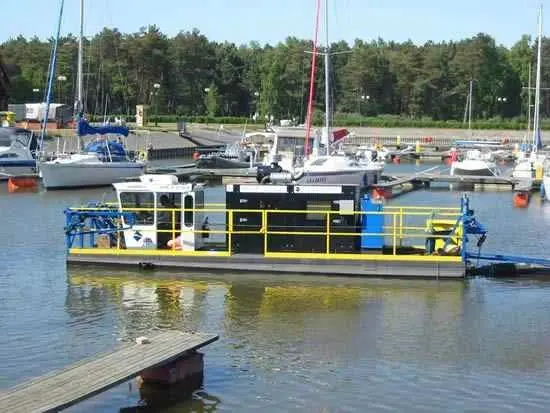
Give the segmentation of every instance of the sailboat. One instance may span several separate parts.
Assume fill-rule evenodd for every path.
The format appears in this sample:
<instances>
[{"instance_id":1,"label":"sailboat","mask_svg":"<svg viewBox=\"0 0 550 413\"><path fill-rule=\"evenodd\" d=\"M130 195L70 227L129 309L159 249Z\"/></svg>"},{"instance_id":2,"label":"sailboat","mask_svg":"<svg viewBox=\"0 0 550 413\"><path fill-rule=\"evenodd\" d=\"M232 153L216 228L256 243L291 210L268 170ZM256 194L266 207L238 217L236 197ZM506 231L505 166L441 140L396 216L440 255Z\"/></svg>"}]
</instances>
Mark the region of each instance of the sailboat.
<instances>
[{"instance_id":1,"label":"sailboat","mask_svg":"<svg viewBox=\"0 0 550 413\"><path fill-rule=\"evenodd\" d=\"M330 48L328 26L328 0L326 0L324 9L325 17L326 51L317 53L316 46L316 38L314 43L312 72L310 81L313 86L315 60L315 56L319 54L324 56L325 74L325 124L321 136L314 139L313 152L310 156L308 141L311 124L312 86L310 90L310 98L308 108L308 118L306 127L305 160L303 166L294 166L285 170L277 162L277 145L273 146L269 164L258 168L258 181L265 182L285 182L289 181L299 184L354 185L365 186L376 184L380 179L384 166L383 162L362 162L339 153L336 149L350 134L348 130L344 129L332 131L331 124L330 83Z\"/></svg>"},{"instance_id":2,"label":"sailboat","mask_svg":"<svg viewBox=\"0 0 550 413\"><path fill-rule=\"evenodd\" d=\"M96 141L89 142L87 146L78 153L74 154L61 154L51 160L38 163L39 173L42 178L43 186L47 189L74 188L78 187L105 186L124 179L136 178L144 174L146 165L144 161L130 159L121 141L109 139L109 135L128 136L129 130L124 126L109 126L95 127L89 124L83 115L83 35L84 13L84 0L80 1L80 31L78 49L77 94L75 104L75 117L79 142L82 136L97 135Z\"/></svg>"},{"instance_id":3,"label":"sailboat","mask_svg":"<svg viewBox=\"0 0 550 413\"><path fill-rule=\"evenodd\" d=\"M472 149L467 151L465 155L460 159L456 158L452 161L450 171L450 176L462 176L466 175L471 176L495 176L499 174L499 169L498 169L492 152L483 152L478 149ZM464 121L468 116L468 128L470 140L472 137L472 131L471 127L472 113L473 89L473 80L470 80L469 85L469 91L465 110ZM466 141L471 144L474 140Z\"/></svg>"},{"instance_id":4,"label":"sailboat","mask_svg":"<svg viewBox=\"0 0 550 413\"><path fill-rule=\"evenodd\" d=\"M538 151L542 148L540 124L540 103L541 81L541 71L542 27L542 15L543 7L541 3L539 13L537 44L537 67L535 85L535 97L533 123L532 138L532 142L529 152L520 151L514 168L511 175L516 178L532 179L536 177L536 170L543 167L546 161L546 156ZM531 103L529 98L529 110ZM530 129L528 132L531 133ZM530 84L529 89L530 92Z\"/></svg>"}]
</instances>

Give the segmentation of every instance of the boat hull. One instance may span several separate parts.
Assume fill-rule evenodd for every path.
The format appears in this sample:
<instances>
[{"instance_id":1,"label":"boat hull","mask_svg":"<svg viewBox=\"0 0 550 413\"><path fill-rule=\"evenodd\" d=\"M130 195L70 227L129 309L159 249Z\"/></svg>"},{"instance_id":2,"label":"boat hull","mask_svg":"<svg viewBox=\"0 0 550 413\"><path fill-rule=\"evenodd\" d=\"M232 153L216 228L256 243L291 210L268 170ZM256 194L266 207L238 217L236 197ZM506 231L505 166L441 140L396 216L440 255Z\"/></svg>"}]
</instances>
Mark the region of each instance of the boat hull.
<instances>
[{"instance_id":1,"label":"boat hull","mask_svg":"<svg viewBox=\"0 0 550 413\"><path fill-rule=\"evenodd\" d=\"M91 163L90 164L52 163L47 163L40 164L40 172L44 187L48 189L74 188L100 186L107 186L119 181L130 178L136 178L142 175L145 169L145 164L136 162Z\"/></svg>"},{"instance_id":2,"label":"boat hull","mask_svg":"<svg viewBox=\"0 0 550 413\"><path fill-rule=\"evenodd\" d=\"M36 163L33 159L32 161L5 162L0 162L0 180L7 180L11 177L26 176L36 176Z\"/></svg>"},{"instance_id":3,"label":"boat hull","mask_svg":"<svg viewBox=\"0 0 550 413\"><path fill-rule=\"evenodd\" d=\"M480 161L473 162L453 162L451 168L450 174L453 176L496 176L498 175L496 167L493 163Z\"/></svg>"},{"instance_id":4,"label":"boat hull","mask_svg":"<svg viewBox=\"0 0 550 413\"><path fill-rule=\"evenodd\" d=\"M382 172L381 170L372 170L370 171L361 170L357 171L337 171L333 172L313 171L307 171L295 181L299 184L315 185L352 185L367 186L376 184L380 179Z\"/></svg>"},{"instance_id":5,"label":"boat hull","mask_svg":"<svg viewBox=\"0 0 550 413\"><path fill-rule=\"evenodd\" d=\"M550 201L550 191L549 193L550 187L550 176L545 176L543 177L544 193L545 199L548 201Z\"/></svg>"}]
</instances>

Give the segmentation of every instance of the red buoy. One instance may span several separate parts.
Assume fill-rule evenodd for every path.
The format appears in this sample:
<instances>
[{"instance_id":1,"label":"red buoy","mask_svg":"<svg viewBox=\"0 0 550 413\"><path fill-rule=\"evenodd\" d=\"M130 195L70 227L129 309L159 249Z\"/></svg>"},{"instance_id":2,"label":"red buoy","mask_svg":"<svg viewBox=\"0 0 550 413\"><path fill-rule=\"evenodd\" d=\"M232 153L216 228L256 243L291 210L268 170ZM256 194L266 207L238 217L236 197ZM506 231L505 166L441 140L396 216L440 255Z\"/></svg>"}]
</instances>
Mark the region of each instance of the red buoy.
<instances>
[{"instance_id":1,"label":"red buoy","mask_svg":"<svg viewBox=\"0 0 550 413\"><path fill-rule=\"evenodd\" d=\"M513 198L513 202L515 207L520 208L526 208L528 205L530 197L530 194L527 192L521 191L523 192L515 192Z\"/></svg>"},{"instance_id":2,"label":"red buoy","mask_svg":"<svg viewBox=\"0 0 550 413\"><path fill-rule=\"evenodd\" d=\"M37 187L37 183L35 178L29 177L10 177L8 180L8 190L10 193L27 190L35 190Z\"/></svg>"},{"instance_id":3,"label":"red buoy","mask_svg":"<svg viewBox=\"0 0 550 413\"><path fill-rule=\"evenodd\" d=\"M401 158L400 160L400 156L397 155L393 157L393 163L396 164L400 164Z\"/></svg>"},{"instance_id":4,"label":"red buoy","mask_svg":"<svg viewBox=\"0 0 550 413\"><path fill-rule=\"evenodd\" d=\"M193 154L193 160L195 160L195 161L199 159L200 155L200 153L196 151Z\"/></svg>"},{"instance_id":5,"label":"red buoy","mask_svg":"<svg viewBox=\"0 0 550 413\"><path fill-rule=\"evenodd\" d=\"M391 198L392 196L392 189L390 188L374 187L372 193L372 198L376 200L378 200L382 199L382 200Z\"/></svg>"}]
</instances>

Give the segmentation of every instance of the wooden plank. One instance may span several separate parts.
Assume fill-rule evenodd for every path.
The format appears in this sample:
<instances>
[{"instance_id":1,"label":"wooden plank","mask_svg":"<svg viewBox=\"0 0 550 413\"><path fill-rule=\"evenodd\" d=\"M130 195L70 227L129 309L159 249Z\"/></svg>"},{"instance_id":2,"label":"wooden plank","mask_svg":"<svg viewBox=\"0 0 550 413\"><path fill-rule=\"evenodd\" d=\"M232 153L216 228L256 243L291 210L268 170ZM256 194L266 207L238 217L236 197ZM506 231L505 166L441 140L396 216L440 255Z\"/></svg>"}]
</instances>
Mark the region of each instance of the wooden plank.
<instances>
[{"instance_id":1,"label":"wooden plank","mask_svg":"<svg viewBox=\"0 0 550 413\"><path fill-rule=\"evenodd\" d=\"M50 412L55 412L71 406L139 375L143 370L160 366L177 359L189 351L196 350L219 339L217 335L197 333L186 333L179 331L166 331L150 338L150 342L146 344L126 344L111 352L94 356L63 369L16 386L4 393L0 393L0 411L13 413Z\"/></svg>"}]
</instances>

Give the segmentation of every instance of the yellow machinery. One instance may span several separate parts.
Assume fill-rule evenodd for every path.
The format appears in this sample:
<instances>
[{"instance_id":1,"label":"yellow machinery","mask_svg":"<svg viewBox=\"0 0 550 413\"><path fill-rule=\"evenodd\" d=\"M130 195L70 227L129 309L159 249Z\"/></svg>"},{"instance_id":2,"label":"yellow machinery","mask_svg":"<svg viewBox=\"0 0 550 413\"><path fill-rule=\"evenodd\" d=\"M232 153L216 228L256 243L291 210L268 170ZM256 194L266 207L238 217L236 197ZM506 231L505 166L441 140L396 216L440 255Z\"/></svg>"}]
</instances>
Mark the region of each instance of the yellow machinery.
<instances>
[{"instance_id":1,"label":"yellow machinery","mask_svg":"<svg viewBox=\"0 0 550 413\"><path fill-rule=\"evenodd\" d=\"M0 111L0 126L5 127L14 127L16 124L16 115L14 112L6 111Z\"/></svg>"},{"instance_id":2,"label":"yellow machinery","mask_svg":"<svg viewBox=\"0 0 550 413\"><path fill-rule=\"evenodd\" d=\"M459 252L462 245L463 229L462 223L458 224L456 220L448 219L428 219L426 222L426 232L432 236L426 240L426 252L431 254L448 255L457 255Z\"/></svg>"}]
</instances>

